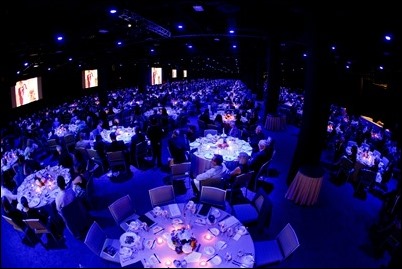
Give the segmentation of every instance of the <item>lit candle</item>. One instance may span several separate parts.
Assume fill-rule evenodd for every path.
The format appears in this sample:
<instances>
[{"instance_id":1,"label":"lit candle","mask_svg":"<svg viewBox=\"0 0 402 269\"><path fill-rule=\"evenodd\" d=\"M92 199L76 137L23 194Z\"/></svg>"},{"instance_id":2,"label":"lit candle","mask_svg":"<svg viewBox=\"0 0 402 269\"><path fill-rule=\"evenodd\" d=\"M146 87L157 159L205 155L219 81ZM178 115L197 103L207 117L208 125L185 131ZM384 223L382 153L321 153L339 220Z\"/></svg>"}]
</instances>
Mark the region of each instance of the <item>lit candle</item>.
<instances>
[{"instance_id":1,"label":"lit candle","mask_svg":"<svg viewBox=\"0 0 402 269\"><path fill-rule=\"evenodd\" d=\"M170 266L172 264L171 259L170 261L169 259L165 261L165 265L168 266Z\"/></svg>"},{"instance_id":2,"label":"lit candle","mask_svg":"<svg viewBox=\"0 0 402 269\"><path fill-rule=\"evenodd\" d=\"M207 240L211 240L212 238L211 234L208 233L203 237Z\"/></svg>"},{"instance_id":3,"label":"lit candle","mask_svg":"<svg viewBox=\"0 0 402 269\"><path fill-rule=\"evenodd\" d=\"M200 263L201 264L199 265L203 267L207 265L207 262L205 261L201 261Z\"/></svg>"},{"instance_id":4,"label":"lit candle","mask_svg":"<svg viewBox=\"0 0 402 269\"><path fill-rule=\"evenodd\" d=\"M164 241L162 237L158 237L157 239L157 243L160 244L162 244Z\"/></svg>"}]
</instances>

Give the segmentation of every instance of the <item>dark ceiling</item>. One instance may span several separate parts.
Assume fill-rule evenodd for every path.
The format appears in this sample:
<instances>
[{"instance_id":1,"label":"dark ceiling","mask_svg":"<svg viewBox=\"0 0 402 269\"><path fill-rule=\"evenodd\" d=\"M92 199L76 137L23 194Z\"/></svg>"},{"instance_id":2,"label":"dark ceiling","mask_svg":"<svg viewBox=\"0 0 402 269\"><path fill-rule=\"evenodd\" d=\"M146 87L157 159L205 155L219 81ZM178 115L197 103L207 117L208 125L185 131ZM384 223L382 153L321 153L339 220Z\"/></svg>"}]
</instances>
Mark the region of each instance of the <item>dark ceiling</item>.
<instances>
[{"instance_id":1,"label":"dark ceiling","mask_svg":"<svg viewBox=\"0 0 402 269\"><path fill-rule=\"evenodd\" d=\"M73 62L85 66L96 66L101 59L117 63L134 63L142 61L163 64L179 65L191 63L199 68L217 67L224 72L238 72L243 62L248 61L261 60L272 37L276 36L281 46L281 61L293 69L303 62L302 53L306 51L305 36L307 22L312 21L323 44L335 45L338 59L341 64L350 63L360 67L360 71L369 72L382 64L393 70L400 70L401 62L401 33L402 17L395 1L384 1L373 3L340 0L333 2L320 3L316 1L278 0L224 0L206 1L184 0L152 0L148 1L132 0L15 0L4 3L1 12L2 27L5 33L2 40L7 44L1 71L13 80L18 70L23 75L28 75L34 67L43 71L49 68L56 68L65 65L71 56ZM384 44L384 33L390 33L395 38L388 44ZM204 12L194 12L193 7L197 3L204 7ZM56 34L63 34L65 38L61 43L56 41ZM232 35L227 32L230 26L234 27L236 32ZM108 13L111 7L118 9L116 14ZM181 30L176 29L180 22L185 27ZM117 40L122 41L122 45L117 45ZM128 29L128 22L133 25ZM191 51L186 47L191 44ZM26 61L29 66L22 66ZM231 48L235 44L237 49Z\"/></svg>"}]
</instances>

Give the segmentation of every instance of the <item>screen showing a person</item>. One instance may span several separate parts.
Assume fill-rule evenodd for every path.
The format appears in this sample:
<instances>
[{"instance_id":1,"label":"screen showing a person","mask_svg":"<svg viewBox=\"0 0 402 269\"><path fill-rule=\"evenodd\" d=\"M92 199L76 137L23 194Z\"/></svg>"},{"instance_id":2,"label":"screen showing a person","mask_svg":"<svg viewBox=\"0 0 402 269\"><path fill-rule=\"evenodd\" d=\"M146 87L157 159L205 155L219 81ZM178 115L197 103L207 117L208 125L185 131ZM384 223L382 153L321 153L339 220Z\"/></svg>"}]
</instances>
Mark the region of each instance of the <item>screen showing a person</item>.
<instances>
[{"instance_id":1,"label":"screen showing a person","mask_svg":"<svg viewBox=\"0 0 402 269\"><path fill-rule=\"evenodd\" d=\"M151 85L155 85L162 84L162 68L158 67L152 67L151 70Z\"/></svg>"},{"instance_id":2,"label":"screen showing a person","mask_svg":"<svg viewBox=\"0 0 402 269\"><path fill-rule=\"evenodd\" d=\"M177 70L176 69L172 69L172 78L177 78Z\"/></svg>"},{"instance_id":3,"label":"screen showing a person","mask_svg":"<svg viewBox=\"0 0 402 269\"><path fill-rule=\"evenodd\" d=\"M98 73L97 69L94 69L90 70L86 70L82 71L82 85L84 89L95 87L99 86L98 85Z\"/></svg>"},{"instance_id":4,"label":"screen showing a person","mask_svg":"<svg viewBox=\"0 0 402 269\"><path fill-rule=\"evenodd\" d=\"M183 70L183 78L186 78L187 76L187 70Z\"/></svg>"},{"instance_id":5,"label":"screen showing a person","mask_svg":"<svg viewBox=\"0 0 402 269\"><path fill-rule=\"evenodd\" d=\"M12 94L11 93L12 99L12 106L13 108L22 106L35 101L42 99L41 77L35 77L29 79L17 81L14 87L11 88Z\"/></svg>"}]
</instances>

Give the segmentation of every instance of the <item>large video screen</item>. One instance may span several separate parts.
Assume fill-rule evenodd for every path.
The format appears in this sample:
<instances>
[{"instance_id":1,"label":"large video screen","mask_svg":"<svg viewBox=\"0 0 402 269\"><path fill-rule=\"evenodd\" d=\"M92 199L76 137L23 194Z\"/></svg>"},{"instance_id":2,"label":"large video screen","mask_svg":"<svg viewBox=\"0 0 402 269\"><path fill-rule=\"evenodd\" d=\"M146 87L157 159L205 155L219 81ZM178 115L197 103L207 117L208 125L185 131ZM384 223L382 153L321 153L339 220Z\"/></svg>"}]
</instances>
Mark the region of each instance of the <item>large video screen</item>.
<instances>
[{"instance_id":1,"label":"large video screen","mask_svg":"<svg viewBox=\"0 0 402 269\"><path fill-rule=\"evenodd\" d=\"M177 78L177 70L176 69L172 69L172 78Z\"/></svg>"},{"instance_id":2,"label":"large video screen","mask_svg":"<svg viewBox=\"0 0 402 269\"><path fill-rule=\"evenodd\" d=\"M41 77L35 77L33 78L17 81L14 87L11 87L12 106L13 108L22 106L30 103L42 99L42 90Z\"/></svg>"},{"instance_id":3,"label":"large video screen","mask_svg":"<svg viewBox=\"0 0 402 269\"><path fill-rule=\"evenodd\" d=\"M183 78L187 78L187 70L183 70Z\"/></svg>"},{"instance_id":4,"label":"large video screen","mask_svg":"<svg viewBox=\"0 0 402 269\"><path fill-rule=\"evenodd\" d=\"M151 85L155 85L162 84L162 68L158 67L152 67L151 70Z\"/></svg>"},{"instance_id":5,"label":"large video screen","mask_svg":"<svg viewBox=\"0 0 402 269\"><path fill-rule=\"evenodd\" d=\"M82 73L82 87L85 89L95 87L99 86L98 85L98 71L97 69L94 69L90 70L83 70Z\"/></svg>"}]
</instances>

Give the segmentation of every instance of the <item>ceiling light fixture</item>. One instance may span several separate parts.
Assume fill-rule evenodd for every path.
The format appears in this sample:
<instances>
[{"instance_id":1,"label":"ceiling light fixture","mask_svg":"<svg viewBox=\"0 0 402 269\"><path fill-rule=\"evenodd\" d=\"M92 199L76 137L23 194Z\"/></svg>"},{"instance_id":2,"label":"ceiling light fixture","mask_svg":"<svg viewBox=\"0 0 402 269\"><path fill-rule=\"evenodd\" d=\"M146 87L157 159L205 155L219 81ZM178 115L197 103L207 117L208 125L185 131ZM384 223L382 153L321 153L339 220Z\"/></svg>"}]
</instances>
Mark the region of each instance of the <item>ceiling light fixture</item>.
<instances>
[{"instance_id":1,"label":"ceiling light fixture","mask_svg":"<svg viewBox=\"0 0 402 269\"><path fill-rule=\"evenodd\" d=\"M194 11L199 12L203 12L204 10L203 6L201 5L194 5L193 7Z\"/></svg>"}]
</instances>

